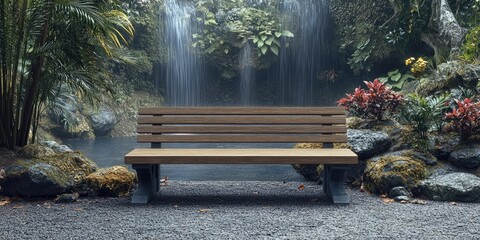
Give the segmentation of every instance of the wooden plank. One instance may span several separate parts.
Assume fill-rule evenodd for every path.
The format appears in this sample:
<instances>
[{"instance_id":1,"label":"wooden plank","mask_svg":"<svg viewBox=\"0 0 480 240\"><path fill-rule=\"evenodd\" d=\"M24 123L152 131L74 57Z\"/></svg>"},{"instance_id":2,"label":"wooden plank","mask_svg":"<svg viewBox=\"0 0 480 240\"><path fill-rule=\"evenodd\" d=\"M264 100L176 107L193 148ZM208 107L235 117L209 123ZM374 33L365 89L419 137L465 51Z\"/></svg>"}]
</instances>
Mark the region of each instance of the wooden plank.
<instances>
[{"instance_id":1,"label":"wooden plank","mask_svg":"<svg viewBox=\"0 0 480 240\"><path fill-rule=\"evenodd\" d=\"M327 124L345 124L346 120L345 116L334 116L330 117L312 116L237 116L217 116L166 116L156 117L138 116L138 124L258 124Z\"/></svg>"},{"instance_id":2,"label":"wooden plank","mask_svg":"<svg viewBox=\"0 0 480 240\"><path fill-rule=\"evenodd\" d=\"M139 109L139 115L217 115L273 115L301 115L305 114L312 115L345 115L345 109L338 107L157 107L153 108L143 108Z\"/></svg>"},{"instance_id":3,"label":"wooden plank","mask_svg":"<svg viewBox=\"0 0 480 240\"><path fill-rule=\"evenodd\" d=\"M357 156L350 149L136 149L125 156L125 163L128 164L295 164L358 164Z\"/></svg>"},{"instance_id":4,"label":"wooden plank","mask_svg":"<svg viewBox=\"0 0 480 240\"><path fill-rule=\"evenodd\" d=\"M299 142L318 143L326 142L335 143L347 143L347 137L345 134L337 135L308 134L286 134L282 135L276 134L265 135L257 134L240 134L236 135L232 134L211 134L193 135L189 134L167 135L137 135L137 141L142 143L161 142L168 143L166 142L175 143L218 143L265 143L295 143Z\"/></svg>"},{"instance_id":5,"label":"wooden plank","mask_svg":"<svg viewBox=\"0 0 480 240\"><path fill-rule=\"evenodd\" d=\"M309 125L266 125L262 126L242 125L235 125L227 126L223 125L209 126L204 125L198 126L190 126L186 125L180 126L143 126L139 125L137 129L138 133L229 133L233 134L237 133L245 133L268 134L276 133L280 134L291 133L346 133L347 131L346 126L331 126Z\"/></svg>"}]
</instances>

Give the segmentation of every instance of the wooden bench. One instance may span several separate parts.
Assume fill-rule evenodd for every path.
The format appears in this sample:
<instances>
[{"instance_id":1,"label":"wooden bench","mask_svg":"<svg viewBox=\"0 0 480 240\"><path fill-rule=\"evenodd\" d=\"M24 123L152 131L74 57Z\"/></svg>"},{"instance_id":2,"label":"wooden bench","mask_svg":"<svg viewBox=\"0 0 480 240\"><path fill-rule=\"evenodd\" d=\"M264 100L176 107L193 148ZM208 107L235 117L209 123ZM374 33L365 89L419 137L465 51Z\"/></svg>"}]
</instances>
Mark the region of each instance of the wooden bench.
<instances>
[{"instance_id":1,"label":"wooden bench","mask_svg":"<svg viewBox=\"0 0 480 240\"><path fill-rule=\"evenodd\" d=\"M146 149L140 148L135 149L125 156L125 163L130 164L137 172L139 184L132 198L132 203L148 203L159 189L159 164L325 164L323 189L329 198L335 203L348 204L349 200L344 188L344 174L347 169L358 162L356 154L348 149L333 149L333 143L347 143L345 110L334 107L254 107L250 108L240 107L159 107L139 109L138 143L151 143L151 148ZM161 148L163 143L324 143L324 149L196 149Z\"/></svg>"}]
</instances>

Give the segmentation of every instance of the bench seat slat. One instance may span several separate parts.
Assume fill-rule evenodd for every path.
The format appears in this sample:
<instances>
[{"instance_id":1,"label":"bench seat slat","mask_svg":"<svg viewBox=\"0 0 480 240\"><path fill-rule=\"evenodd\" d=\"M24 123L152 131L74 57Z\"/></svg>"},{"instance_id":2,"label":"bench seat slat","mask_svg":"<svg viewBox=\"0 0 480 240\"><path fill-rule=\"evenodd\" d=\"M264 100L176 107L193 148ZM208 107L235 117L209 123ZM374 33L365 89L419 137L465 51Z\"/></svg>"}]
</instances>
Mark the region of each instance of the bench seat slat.
<instances>
[{"instance_id":1,"label":"bench seat slat","mask_svg":"<svg viewBox=\"0 0 480 240\"><path fill-rule=\"evenodd\" d=\"M139 148L132 151L125 156L125 163L130 164L230 164L316 164L358 164L357 156L350 149L149 149Z\"/></svg>"},{"instance_id":2,"label":"bench seat slat","mask_svg":"<svg viewBox=\"0 0 480 240\"><path fill-rule=\"evenodd\" d=\"M346 122L345 116L330 116L326 117L312 116L225 116L222 115L218 116L165 116L161 117L157 116L138 116L138 124L345 124Z\"/></svg>"},{"instance_id":3,"label":"bench seat slat","mask_svg":"<svg viewBox=\"0 0 480 240\"><path fill-rule=\"evenodd\" d=\"M225 115L238 115L236 114L245 115L295 115L300 114L323 115L345 115L345 110L338 107L321 107L323 108L315 107L200 107L177 107L173 108L169 107L156 107L154 108L143 108L139 109L139 115L210 115L214 114Z\"/></svg>"},{"instance_id":4,"label":"bench seat slat","mask_svg":"<svg viewBox=\"0 0 480 240\"><path fill-rule=\"evenodd\" d=\"M282 125L278 126L274 125L254 126L243 125L221 126L208 126L204 125L200 126L190 126L186 125L180 126L144 126L138 126L137 133L220 133L252 133L261 134L276 133L280 134L293 133L344 133L348 132L345 126L332 126L310 125Z\"/></svg>"},{"instance_id":5,"label":"bench seat slat","mask_svg":"<svg viewBox=\"0 0 480 240\"><path fill-rule=\"evenodd\" d=\"M276 134L266 135L252 134L248 135L244 134L240 135L224 134L204 134L200 135L137 135L137 141L141 143L157 142L174 143L215 143L219 142L224 143L294 143L298 142L315 143L343 143L347 142L347 136L343 134L341 135L322 135L318 134L316 135L288 134L280 135Z\"/></svg>"}]
</instances>

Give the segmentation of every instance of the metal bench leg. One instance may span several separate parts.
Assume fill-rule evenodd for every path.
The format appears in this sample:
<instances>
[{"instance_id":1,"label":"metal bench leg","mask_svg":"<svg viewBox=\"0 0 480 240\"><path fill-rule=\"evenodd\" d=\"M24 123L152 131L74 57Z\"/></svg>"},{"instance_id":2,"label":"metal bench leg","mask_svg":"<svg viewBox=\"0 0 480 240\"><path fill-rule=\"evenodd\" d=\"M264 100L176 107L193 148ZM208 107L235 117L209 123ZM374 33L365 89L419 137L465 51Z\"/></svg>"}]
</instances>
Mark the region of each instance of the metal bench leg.
<instances>
[{"instance_id":1,"label":"metal bench leg","mask_svg":"<svg viewBox=\"0 0 480 240\"><path fill-rule=\"evenodd\" d=\"M149 165L147 164L143 165L139 164L132 164L132 168L136 170L138 179L138 186L133 195L131 201L133 203L143 204L147 204L159 190L159 165Z\"/></svg>"},{"instance_id":2,"label":"metal bench leg","mask_svg":"<svg viewBox=\"0 0 480 240\"><path fill-rule=\"evenodd\" d=\"M328 165L324 165L324 176L323 189L327 196L331 199L334 204L349 204L350 202L348 195L346 194L345 187L344 178L347 168L344 166Z\"/></svg>"}]
</instances>

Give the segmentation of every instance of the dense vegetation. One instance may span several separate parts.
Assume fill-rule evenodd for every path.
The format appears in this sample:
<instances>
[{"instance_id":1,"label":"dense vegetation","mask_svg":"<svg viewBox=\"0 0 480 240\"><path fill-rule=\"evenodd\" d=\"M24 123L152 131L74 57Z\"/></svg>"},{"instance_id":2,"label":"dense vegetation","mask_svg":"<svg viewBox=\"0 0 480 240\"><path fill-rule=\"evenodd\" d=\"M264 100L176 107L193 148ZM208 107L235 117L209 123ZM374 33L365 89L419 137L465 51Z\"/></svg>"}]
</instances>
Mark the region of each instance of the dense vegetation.
<instances>
[{"instance_id":1,"label":"dense vegetation","mask_svg":"<svg viewBox=\"0 0 480 240\"><path fill-rule=\"evenodd\" d=\"M59 99L68 99L75 95L83 99L92 101L100 93L106 93L110 91L112 85L102 62L107 58L121 60L122 45L127 42L128 35L133 35L133 28L126 14L121 10L119 2L111 1L76 0L20 0L6 0L0 2L0 119L0 146L10 148L26 145L32 130L34 142L35 133L41 113L48 107L52 108L63 103Z\"/></svg>"}]
</instances>

